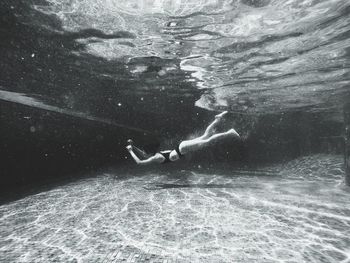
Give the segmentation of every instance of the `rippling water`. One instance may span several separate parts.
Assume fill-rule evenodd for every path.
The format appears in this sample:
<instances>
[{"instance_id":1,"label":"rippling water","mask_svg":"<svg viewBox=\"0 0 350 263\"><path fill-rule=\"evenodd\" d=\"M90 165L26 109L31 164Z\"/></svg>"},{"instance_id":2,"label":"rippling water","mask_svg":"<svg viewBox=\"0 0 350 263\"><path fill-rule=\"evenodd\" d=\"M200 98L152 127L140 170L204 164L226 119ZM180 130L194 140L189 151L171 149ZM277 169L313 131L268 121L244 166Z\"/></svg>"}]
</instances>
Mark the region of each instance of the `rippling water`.
<instances>
[{"instance_id":1,"label":"rippling water","mask_svg":"<svg viewBox=\"0 0 350 263\"><path fill-rule=\"evenodd\" d=\"M350 4L345 0L292 0L288 1L266 0L253 0L229 1L209 0L205 1L189 0L165 1L161 0L139 1L112 1L108 0L90 1L62 1L48 0L49 4L34 6L41 12L58 16L65 32L76 32L80 30L93 28L112 35L119 31L119 36L106 39L96 36L77 39L77 42L85 44L84 52L108 59L121 59L133 79L143 77L150 81L153 79L156 89L163 79L167 79L181 71L187 72L186 81L192 82L197 89L203 89L203 93L195 104L206 109L229 108L233 111L248 112L274 112L306 107L315 110L335 110L349 94L349 48ZM149 57L160 57L161 61L150 62Z\"/></svg>"},{"instance_id":2,"label":"rippling water","mask_svg":"<svg viewBox=\"0 0 350 263\"><path fill-rule=\"evenodd\" d=\"M146 128L140 120L152 120L152 125L157 125L155 119L174 119L174 112L193 112L200 108L211 110L228 110L252 116L291 111L305 111L327 113L323 119L336 117L337 122L342 122L341 107L350 97L349 80L349 48L350 4L343 0L239 0L226 1L212 0L176 0L172 1L154 0L131 1L93 0L48 0L34 1L1 2L1 8L5 11L1 17L0 30L5 37L0 49L3 59L0 63L0 90L7 91L5 98L1 92L0 98L23 103L23 98L28 97L29 102L36 100L35 107L56 107L73 114L112 120L132 126ZM169 125L168 121L159 125L156 130ZM177 125L185 121L179 117Z\"/></svg>"},{"instance_id":3,"label":"rippling water","mask_svg":"<svg viewBox=\"0 0 350 263\"><path fill-rule=\"evenodd\" d=\"M176 171L172 170L152 172L138 171L127 169L119 169L89 179L85 179L7 204L0 207L0 261L5 262L142 262L146 261L167 262L316 262L350 262L350 225L349 192L342 184L344 171L342 167L343 160L341 156L323 155L316 155L301 158L283 165L272 166L257 170Z\"/></svg>"}]
</instances>

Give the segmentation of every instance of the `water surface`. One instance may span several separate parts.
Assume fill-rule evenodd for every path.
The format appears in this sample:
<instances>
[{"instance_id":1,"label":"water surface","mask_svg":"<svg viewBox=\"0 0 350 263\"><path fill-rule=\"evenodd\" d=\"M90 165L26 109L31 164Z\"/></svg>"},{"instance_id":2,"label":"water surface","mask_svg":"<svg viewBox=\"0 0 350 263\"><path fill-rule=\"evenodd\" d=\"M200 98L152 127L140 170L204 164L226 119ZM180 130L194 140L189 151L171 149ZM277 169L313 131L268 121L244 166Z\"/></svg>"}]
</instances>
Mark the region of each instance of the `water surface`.
<instances>
[{"instance_id":1,"label":"water surface","mask_svg":"<svg viewBox=\"0 0 350 263\"><path fill-rule=\"evenodd\" d=\"M14 15L15 23L5 16L8 27L3 29L7 35L5 47L12 49L5 54L1 88L10 92L23 92L52 105L106 118L119 119L126 122L122 117L134 111L151 114L154 119L161 113L165 115L183 112L194 106L210 110L226 109L247 114L263 114L298 110L331 113L331 117L341 121L341 107L349 98L349 2L341 0L240 0L222 1L216 0L198 1L190 0L168 1L162 0L140 1L80 0L64 1L49 0L9 5L2 4Z\"/></svg>"}]
</instances>

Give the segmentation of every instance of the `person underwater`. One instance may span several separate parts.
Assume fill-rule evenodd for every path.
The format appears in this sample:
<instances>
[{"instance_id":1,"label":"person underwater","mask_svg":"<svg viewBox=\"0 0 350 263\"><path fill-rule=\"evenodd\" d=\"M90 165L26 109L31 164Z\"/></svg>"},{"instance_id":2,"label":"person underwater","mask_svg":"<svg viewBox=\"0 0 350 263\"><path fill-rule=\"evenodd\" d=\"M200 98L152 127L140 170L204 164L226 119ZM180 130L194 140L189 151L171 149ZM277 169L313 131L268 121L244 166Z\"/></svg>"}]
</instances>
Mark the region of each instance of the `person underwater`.
<instances>
[{"instance_id":1,"label":"person underwater","mask_svg":"<svg viewBox=\"0 0 350 263\"><path fill-rule=\"evenodd\" d=\"M219 142L225 139L230 138L240 139L240 135L232 128L225 132L219 133L215 133L215 129L218 124L222 121L224 116L229 112L225 111L215 116L215 120L207 127L203 135L194 139L181 141L173 150L160 151L152 155L146 153L146 152L135 146L133 144L132 140L129 139L126 148L136 163L140 165L155 164L155 163L162 164L176 161L182 158L187 153L200 150L208 146Z\"/></svg>"}]
</instances>

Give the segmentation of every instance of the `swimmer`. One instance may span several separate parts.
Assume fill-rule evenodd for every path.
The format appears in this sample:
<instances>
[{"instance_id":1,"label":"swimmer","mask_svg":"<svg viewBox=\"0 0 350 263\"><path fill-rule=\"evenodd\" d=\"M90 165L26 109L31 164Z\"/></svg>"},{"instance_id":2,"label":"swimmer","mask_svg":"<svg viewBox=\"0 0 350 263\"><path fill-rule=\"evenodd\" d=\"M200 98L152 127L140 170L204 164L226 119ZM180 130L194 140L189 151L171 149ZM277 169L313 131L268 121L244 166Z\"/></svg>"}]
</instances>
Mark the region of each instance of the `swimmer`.
<instances>
[{"instance_id":1,"label":"swimmer","mask_svg":"<svg viewBox=\"0 0 350 263\"><path fill-rule=\"evenodd\" d=\"M135 146L133 144L132 140L128 140L128 144L126 148L130 154L137 164L142 165L159 163L157 164L167 163L176 161L180 159L186 154L190 152L196 151L227 138L235 138L239 140L240 136L233 128L227 131L222 133L215 133L215 128L219 122L220 123L223 117L229 112L225 111L215 116L215 120L207 127L203 135L197 138L183 141L173 150L160 151L153 155L148 154L142 150ZM141 160L137 155L137 154L143 158Z\"/></svg>"}]
</instances>

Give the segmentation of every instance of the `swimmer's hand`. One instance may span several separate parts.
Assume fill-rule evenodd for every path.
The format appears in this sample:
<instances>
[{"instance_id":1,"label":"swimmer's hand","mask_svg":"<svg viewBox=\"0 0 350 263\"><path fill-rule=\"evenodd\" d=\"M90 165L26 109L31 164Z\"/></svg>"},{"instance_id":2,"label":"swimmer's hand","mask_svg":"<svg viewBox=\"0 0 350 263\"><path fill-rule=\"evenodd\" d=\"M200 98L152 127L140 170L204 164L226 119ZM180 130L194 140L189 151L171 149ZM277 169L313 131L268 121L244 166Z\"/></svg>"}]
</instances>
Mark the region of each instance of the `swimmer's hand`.
<instances>
[{"instance_id":1,"label":"swimmer's hand","mask_svg":"<svg viewBox=\"0 0 350 263\"><path fill-rule=\"evenodd\" d=\"M126 146L126 149L129 151L133 150L132 149L132 147L133 146L130 145Z\"/></svg>"}]
</instances>

